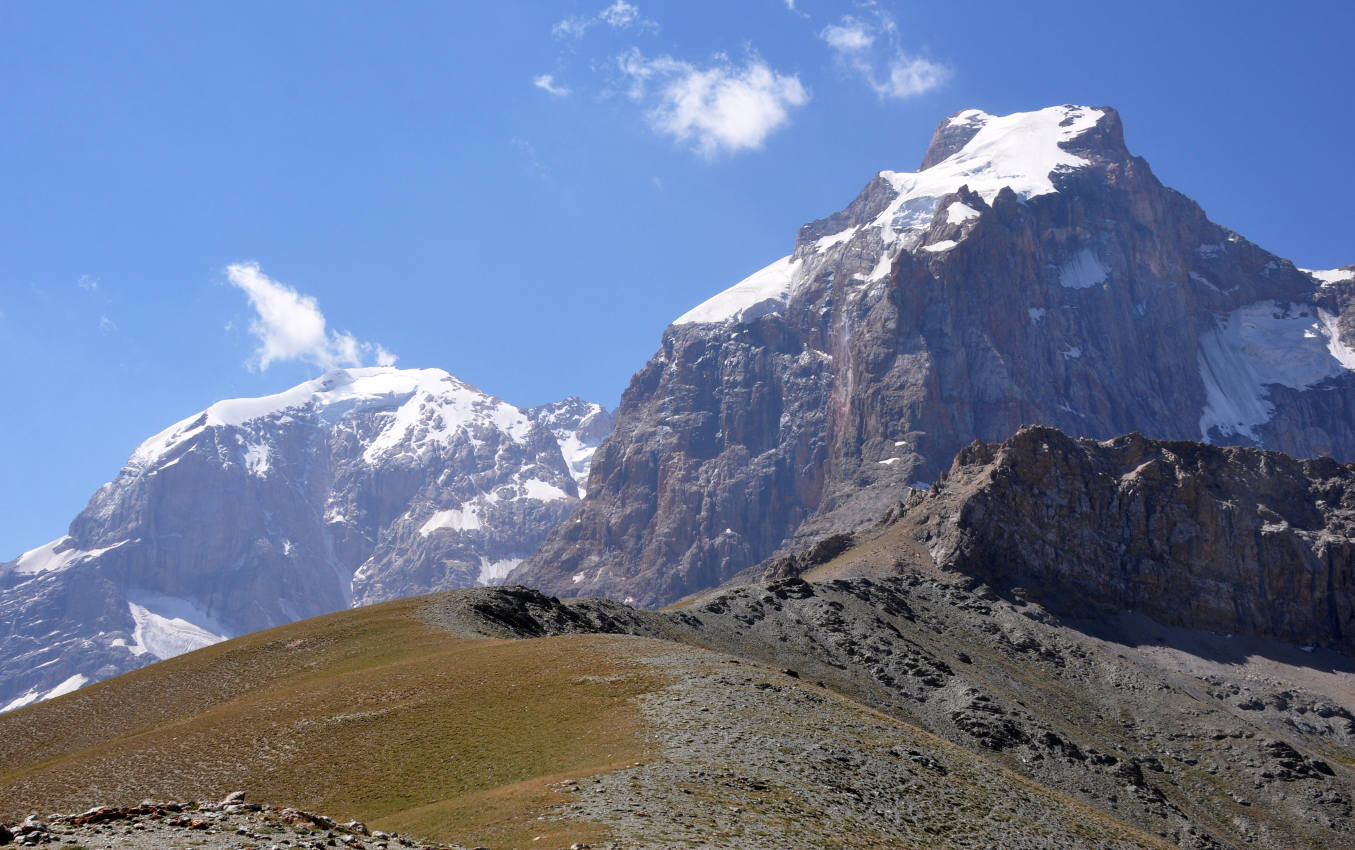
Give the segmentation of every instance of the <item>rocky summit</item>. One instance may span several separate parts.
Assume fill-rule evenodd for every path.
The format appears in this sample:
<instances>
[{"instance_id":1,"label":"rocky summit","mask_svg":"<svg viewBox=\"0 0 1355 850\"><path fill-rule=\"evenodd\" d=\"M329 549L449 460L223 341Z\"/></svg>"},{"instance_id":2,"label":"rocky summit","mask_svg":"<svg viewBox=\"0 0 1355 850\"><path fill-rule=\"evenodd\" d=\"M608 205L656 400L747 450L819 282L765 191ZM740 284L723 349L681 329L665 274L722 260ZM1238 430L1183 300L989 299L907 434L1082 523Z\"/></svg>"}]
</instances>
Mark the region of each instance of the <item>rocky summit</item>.
<instances>
[{"instance_id":1,"label":"rocky summit","mask_svg":"<svg viewBox=\"0 0 1355 850\"><path fill-rule=\"evenodd\" d=\"M1256 446L1300 456L1355 457L1355 267L1309 272L1209 220L1199 205L1158 181L1145 160L1129 153L1114 109L1064 106L1002 117L967 109L941 122L918 172L879 172L845 210L801 228L791 253L678 318L664 333L659 351L633 378L621 401L614 435L595 457L582 509L513 574L513 579L560 594L604 595L658 606L717 583L789 546L870 524L909 486L926 487L974 439L997 443L1030 422L1101 440L1136 430L1151 437Z\"/></svg>"},{"instance_id":2,"label":"rocky summit","mask_svg":"<svg viewBox=\"0 0 1355 850\"><path fill-rule=\"evenodd\" d=\"M601 406L573 399L523 411L437 370L341 369L271 397L222 401L148 439L135 450L116 479L100 488L64 536L0 566L0 710L18 707L218 640L355 605L435 590L498 582L574 510L592 452L610 431L611 416Z\"/></svg>"}]
</instances>

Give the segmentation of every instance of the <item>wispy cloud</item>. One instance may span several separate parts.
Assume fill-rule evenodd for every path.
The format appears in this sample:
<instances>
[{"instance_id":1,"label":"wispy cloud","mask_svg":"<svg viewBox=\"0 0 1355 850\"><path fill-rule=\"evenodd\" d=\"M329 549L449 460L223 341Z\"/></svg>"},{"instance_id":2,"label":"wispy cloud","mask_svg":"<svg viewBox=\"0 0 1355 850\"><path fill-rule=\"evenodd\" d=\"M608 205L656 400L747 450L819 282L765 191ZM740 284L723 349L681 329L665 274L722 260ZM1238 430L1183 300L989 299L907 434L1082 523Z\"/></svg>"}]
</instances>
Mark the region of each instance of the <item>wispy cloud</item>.
<instances>
[{"instance_id":1,"label":"wispy cloud","mask_svg":"<svg viewBox=\"0 0 1355 850\"><path fill-rule=\"evenodd\" d=\"M542 74L533 78L533 85L541 89L554 96L561 97L569 95L571 90L561 85L557 85L552 74Z\"/></svg>"},{"instance_id":2,"label":"wispy cloud","mask_svg":"<svg viewBox=\"0 0 1355 850\"><path fill-rule=\"evenodd\" d=\"M557 39L580 39L593 27L600 24L619 30L632 29L657 33L659 27L657 22L643 16L637 6L623 0L616 1L592 16L571 16L560 21L553 26L552 33Z\"/></svg>"},{"instance_id":3,"label":"wispy cloud","mask_svg":"<svg viewBox=\"0 0 1355 850\"><path fill-rule=\"evenodd\" d=\"M510 139L510 144L518 153L524 166L525 171L532 176L541 179L548 179L550 175L549 170L540 158L536 149L530 142L520 137L514 137Z\"/></svg>"},{"instance_id":4,"label":"wispy cloud","mask_svg":"<svg viewBox=\"0 0 1355 850\"><path fill-rule=\"evenodd\" d=\"M810 96L796 75L780 75L757 57L751 57L740 67L719 56L713 65L704 68L666 56L649 59L634 48L617 60L621 71L630 81L630 98L647 106L647 117L652 128L682 143L690 143L698 153L709 159L721 154L761 148L767 137L789 121L790 110L807 104Z\"/></svg>"},{"instance_id":5,"label":"wispy cloud","mask_svg":"<svg viewBox=\"0 0 1355 850\"><path fill-rule=\"evenodd\" d=\"M100 331L104 333L111 333L117 330L117 325L110 319L106 316L100 316L98 326Z\"/></svg>"},{"instance_id":6,"label":"wispy cloud","mask_svg":"<svg viewBox=\"0 0 1355 850\"><path fill-rule=\"evenodd\" d=\"M893 18L872 2L866 5L866 10L872 13L872 20L867 20L849 15L843 17L839 23L826 26L818 35L834 53L839 62L859 75L880 98L906 99L937 88L949 78L951 71L945 66L910 54L902 48L898 27Z\"/></svg>"},{"instance_id":7,"label":"wispy cloud","mask_svg":"<svg viewBox=\"0 0 1355 850\"><path fill-rule=\"evenodd\" d=\"M615 0L615 2L600 12L599 17L604 23L617 28L625 28L642 21L638 7L623 0Z\"/></svg>"},{"instance_id":8,"label":"wispy cloud","mask_svg":"<svg viewBox=\"0 0 1355 850\"><path fill-rule=\"evenodd\" d=\"M99 280L95 277L86 274L82 274L77 281L77 287L86 292L93 293L98 292L100 287Z\"/></svg>"},{"instance_id":9,"label":"wispy cloud","mask_svg":"<svg viewBox=\"0 0 1355 850\"><path fill-rule=\"evenodd\" d=\"M250 366L262 372L275 362L298 360L311 363L323 369L361 365L365 362L373 362L377 365L393 365L396 357L379 344L358 341L351 333L327 331L325 319L315 299L266 276L255 262L231 264L226 270L228 281L245 293L256 315L250 322L249 330L259 343Z\"/></svg>"}]
</instances>

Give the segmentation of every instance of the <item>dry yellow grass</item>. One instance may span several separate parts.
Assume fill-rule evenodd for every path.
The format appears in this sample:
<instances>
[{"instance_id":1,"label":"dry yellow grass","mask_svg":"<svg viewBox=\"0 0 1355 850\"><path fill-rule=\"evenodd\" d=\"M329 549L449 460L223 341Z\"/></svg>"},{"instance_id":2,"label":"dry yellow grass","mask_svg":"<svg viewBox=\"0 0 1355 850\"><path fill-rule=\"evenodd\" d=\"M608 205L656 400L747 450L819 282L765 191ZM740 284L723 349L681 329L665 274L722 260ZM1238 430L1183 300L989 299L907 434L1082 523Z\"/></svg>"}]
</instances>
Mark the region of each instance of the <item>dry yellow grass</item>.
<instances>
[{"instance_id":1,"label":"dry yellow grass","mask_svg":"<svg viewBox=\"0 0 1355 850\"><path fill-rule=\"evenodd\" d=\"M301 807L439 840L503 847L554 845L598 839L599 825L536 820L537 814L559 799L547 786L555 780L605 771L644 756L635 697L659 685L653 674L628 660L639 639L613 636L572 636L523 641L468 639L428 626L419 618L420 600L404 600L285 626L198 651L0 718L0 820L102 804L132 804L147 796L169 799L217 797L237 788L258 800Z\"/></svg>"}]
</instances>

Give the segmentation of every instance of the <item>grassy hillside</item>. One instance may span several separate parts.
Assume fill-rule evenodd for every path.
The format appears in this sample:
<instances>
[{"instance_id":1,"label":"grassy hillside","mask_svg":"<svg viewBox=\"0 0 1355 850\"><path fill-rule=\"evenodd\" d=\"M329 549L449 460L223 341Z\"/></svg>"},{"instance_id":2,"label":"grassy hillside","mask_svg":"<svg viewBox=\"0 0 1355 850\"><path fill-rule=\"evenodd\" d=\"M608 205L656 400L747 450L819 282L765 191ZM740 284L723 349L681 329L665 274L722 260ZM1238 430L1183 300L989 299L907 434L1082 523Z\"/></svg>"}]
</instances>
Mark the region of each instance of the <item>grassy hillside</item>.
<instances>
[{"instance_id":1,"label":"grassy hillside","mask_svg":"<svg viewBox=\"0 0 1355 850\"><path fill-rule=\"evenodd\" d=\"M216 798L239 787L253 799L296 806L447 840L512 846L545 834L551 845L597 838L596 825L535 821L536 811L559 801L547 785L554 778L595 773L640 759L644 755L635 696L660 685L651 672L628 660L627 645L644 639L607 636L569 636L529 641L471 639L428 626L418 617L421 601L404 600L285 626L214 646L111 680L28 710L0 716L0 821L36 811L74 811L96 804L133 804L144 798L177 799Z\"/></svg>"}]
</instances>

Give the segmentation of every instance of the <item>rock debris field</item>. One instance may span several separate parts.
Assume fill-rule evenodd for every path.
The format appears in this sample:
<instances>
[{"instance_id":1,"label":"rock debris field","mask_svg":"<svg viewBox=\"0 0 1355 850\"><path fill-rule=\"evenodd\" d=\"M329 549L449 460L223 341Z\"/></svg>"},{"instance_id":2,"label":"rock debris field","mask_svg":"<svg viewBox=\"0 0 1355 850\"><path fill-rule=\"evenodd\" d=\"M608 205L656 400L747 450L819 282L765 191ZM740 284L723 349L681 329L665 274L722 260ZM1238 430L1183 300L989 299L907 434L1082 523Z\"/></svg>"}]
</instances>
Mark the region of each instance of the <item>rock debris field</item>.
<instances>
[{"instance_id":1,"label":"rock debris field","mask_svg":"<svg viewBox=\"0 0 1355 850\"><path fill-rule=\"evenodd\" d=\"M147 801L130 808L97 807L76 815L31 816L18 824L0 824L0 845L40 846L57 850L281 850L295 848L358 850L395 850L402 847L423 850L465 850L456 845L423 842L402 835L373 831L358 821L342 823L312 812L247 802L239 791L218 802L171 803Z\"/></svg>"}]
</instances>

